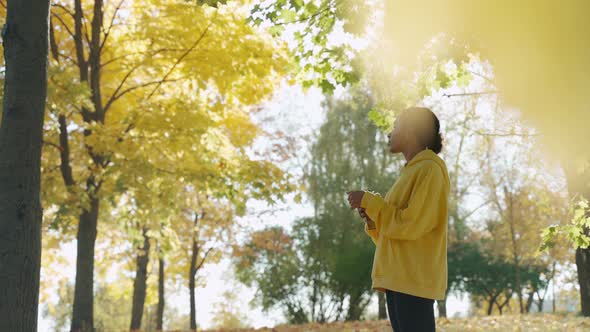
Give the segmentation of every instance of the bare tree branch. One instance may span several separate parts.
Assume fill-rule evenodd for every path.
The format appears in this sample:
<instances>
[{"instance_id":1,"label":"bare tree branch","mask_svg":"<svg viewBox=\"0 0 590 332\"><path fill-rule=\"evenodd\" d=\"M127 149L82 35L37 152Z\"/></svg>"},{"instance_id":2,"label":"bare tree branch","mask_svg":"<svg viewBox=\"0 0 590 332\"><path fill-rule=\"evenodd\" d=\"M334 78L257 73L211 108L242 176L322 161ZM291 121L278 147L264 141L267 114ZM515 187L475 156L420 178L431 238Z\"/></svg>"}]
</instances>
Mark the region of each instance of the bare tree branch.
<instances>
[{"instance_id":1,"label":"bare tree branch","mask_svg":"<svg viewBox=\"0 0 590 332\"><path fill-rule=\"evenodd\" d=\"M187 50L185 49L174 49L162 48L164 49L160 49L146 52L136 52L124 54L113 58L101 64L102 67L106 66L117 61L125 58L128 57L136 55L145 55L151 57L152 57L158 54L168 52L184 52Z\"/></svg>"},{"instance_id":2,"label":"bare tree branch","mask_svg":"<svg viewBox=\"0 0 590 332\"><path fill-rule=\"evenodd\" d=\"M149 95L148 94L147 100L149 100L162 84L174 70L183 60L188 54L194 50L205 36L206 34L213 22L213 19L207 26L196 41L195 42L185 53L183 53L181 57L179 57L175 63L165 75L161 82L162 83L157 84L156 86Z\"/></svg>"},{"instance_id":3,"label":"bare tree branch","mask_svg":"<svg viewBox=\"0 0 590 332\"><path fill-rule=\"evenodd\" d=\"M492 94L497 94L500 92L498 91L483 91L481 92L475 92L465 93L447 94L443 94L444 97L451 97L470 96L474 96Z\"/></svg>"},{"instance_id":4,"label":"bare tree branch","mask_svg":"<svg viewBox=\"0 0 590 332\"><path fill-rule=\"evenodd\" d=\"M479 179L479 175L477 174L473 176L472 176L465 186L460 190L458 191L458 195L459 197L463 197L467 192L474 182L478 179Z\"/></svg>"},{"instance_id":5,"label":"bare tree branch","mask_svg":"<svg viewBox=\"0 0 590 332\"><path fill-rule=\"evenodd\" d=\"M56 7L61 9L65 11L67 13L73 18L75 16L73 11L65 6L61 4L57 3L53 4L52 3L52 7Z\"/></svg>"},{"instance_id":6,"label":"bare tree branch","mask_svg":"<svg viewBox=\"0 0 590 332\"><path fill-rule=\"evenodd\" d=\"M494 81L490 78L484 75L474 71L470 70L467 71L472 74L482 78L488 82L489 83L493 85L494 85Z\"/></svg>"},{"instance_id":7,"label":"bare tree branch","mask_svg":"<svg viewBox=\"0 0 590 332\"><path fill-rule=\"evenodd\" d=\"M88 24L86 23L83 25L84 29L84 36L88 44L88 45L92 45L92 43L89 32L88 31ZM86 17L83 17L83 20L86 20Z\"/></svg>"},{"instance_id":8,"label":"bare tree branch","mask_svg":"<svg viewBox=\"0 0 590 332\"><path fill-rule=\"evenodd\" d=\"M59 127L60 151L60 167L63 179L66 186L71 186L75 184L72 169L70 163L69 135L67 128L67 122L64 114L58 116Z\"/></svg>"},{"instance_id":9,"label":"bare tree branch","mask_svg":"<svg viewBox=\"0 0 590 332\"><path fill-rule=\"evenodd\" d=\"M113 26L118 13L118 12L122 6L125 1L126 0L120 0L120 1L115 8L113 15L111 18L110 24L105 33L102 41L99 48L99 52L102 52L104 45L105 45Z\"/></svg>"},{"instance_id":10,"label":"bare tree branch","mask_svg":"<svg viewBox=\"0 0 590 332\"><path fill-rule=\"evenodd\" d=\"M57 43L55 36L54 21L52 16L50 16L49 37L49 42L51 54L54 60L58 62L59 62L59 51Z\"/></svg>"},{"instance_id":11,"label":"bare tree branch","mask_svg":"<svg viewBox=\"0 0 590 332\"><path fill-rule=\"evenodd\" d=\"M474 131L475 134L483 136L487 136L506 137L528 137L541 136L541 134L534 134L536 133L530 134L519 133L513 132L505 133L495 132L491 132L487 133L480 130L476 131Z\"/></svg>"},{"instance_id":12,"label":"bare tree branch","mask_svg":"<svg viewBox=\"0 0 590 332\"><path fill-rule=\"evenodd\" d=\"M75 26L75 32L73 35L74 42L75 44L77 61L80 73L80 81L84 82L88 82L88 66L87 62L85 58L84 49L84 45L82 39L83 11L81 0L74 0L75 8L74 22Z\"/></svg>"},{"instance_id":13,"label":"bare tree branch","mask_svg":"<svg viewBox=\"0 0 590 332\"><path fill-rule=\"evenodd\" d=\"M210 252L213 250L213 247L210 247L205 253L202 259L195 269L195 274L201 268Z\"/></svg>"},{"instance_id":14,"label":"bare tree branch","mask_svg":"<svg viewBox=\"0 0 590 332\"><path fill-rule=\"evenodd\" d=\"M51 14L53 16L60 22L68 34L73 38L75 38L74 34L70 29L63 19L56 13L52 11Z\"/></svg>"},{"instance_id":15,"label":"bare tree branch","mask_svg":"<svg viewBox=\"0 0 590 332\"><path fill-rule=\"evenodd\" d=\"M61 52L59 52L59 57L66 59L72 62L74 65L78 66L78 62L73 58L69 55L65 53Z\"/></svg>"},{"instance_id":16,"label":"bare tree branch","mask_svg":"<svg viewBox=\"0 0 590 332\"><path fill-rule=\"evenodd\" d=\"M43 144L51 146L56 148L60 151L64 150L58 145L52 142L45 140L42 141Z\"/></svg>"},{"instance_id":17,"label":"bare tree branch","mask_svg":"<svg viewBox=\"0 0 590 332\"><path fill-rule=\"evenodd\" d=\"M487 201L481 204L477 207L473 209L461 218L465 219L469 218L471 215L483 207L493 202L490 200Z\"/></svg>"},{"instance_id":18,"label":"bare tree branch","mask_svg":"<svg viewBox=\"0 0 590 332\"><path fill-rule=\"evenodd\" d=\"M142 65L142 63L138 63L128 71L128 72L123 78L103 108L104 112L106 113L112 104L116 99L120 91L125 83L133 73L136 70Z\"/></svg>"},{"instance_id":19,"label":"bare tree branch","mask_svg":"<svg viewBox=\"0 0 590 332\"><path fill-rule=\"evenodd\" d=\"M162 80L152 81L137 85L124 90L119 93L118 95L114 96L113 102L122 97L126 94L135 90L146 87L158 84L180 81L187 78L185 77L180 77L182 78L172 79Z\"/></svg>"}]
</instances>

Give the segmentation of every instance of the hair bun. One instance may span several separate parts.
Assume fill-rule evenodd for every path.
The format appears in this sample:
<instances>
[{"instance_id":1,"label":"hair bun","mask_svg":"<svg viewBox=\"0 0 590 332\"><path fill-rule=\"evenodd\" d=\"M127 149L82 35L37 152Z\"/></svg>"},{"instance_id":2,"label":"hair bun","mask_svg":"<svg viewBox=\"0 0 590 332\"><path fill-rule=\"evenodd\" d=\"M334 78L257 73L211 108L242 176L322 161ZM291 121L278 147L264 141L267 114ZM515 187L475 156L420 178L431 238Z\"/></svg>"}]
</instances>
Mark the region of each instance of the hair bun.
<instances>
[{"instance_id":1,"label":"hair bun","mask_svg":"<svg viewBox=\"0 0 590 332\"><path fill-rule=\"evenodd\" d=\"M430 148L437 154L441 152L442 150L443 144L443 140L442 136L440 132L437 132L433 141L432 147L428 147Z\"/></svg>"}]
</instances>

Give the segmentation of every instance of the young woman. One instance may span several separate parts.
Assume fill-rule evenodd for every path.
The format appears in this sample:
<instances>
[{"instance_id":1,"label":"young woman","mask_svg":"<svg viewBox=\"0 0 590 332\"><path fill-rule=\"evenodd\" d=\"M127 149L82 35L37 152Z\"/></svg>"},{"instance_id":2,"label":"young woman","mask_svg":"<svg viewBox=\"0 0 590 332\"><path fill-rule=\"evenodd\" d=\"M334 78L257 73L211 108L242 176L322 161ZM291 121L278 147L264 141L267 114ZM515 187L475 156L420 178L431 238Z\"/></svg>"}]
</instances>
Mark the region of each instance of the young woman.
<instances>
[{"instance_id":1,"label":"young woman","mask_svg":"<svg viewBox=\"0 0 590 332\"><path fill-rule=\"evenodd\" d=\"M396 119L393 130L389 135L389 149L391 153L402 153L407 161L402 170L399 178L383 198L378 194L364 191L351 191L347 193L351 208L358 209L365 222L365 231L376 245L372 273L372 288L386 293L388 312L392 327L395 332L426 332L435 331L434 300L443 300L447 286L447 217L448 199L450 183L445 163L438 155L442 148L439 119L427 108L412 107L406 110Z\"/></svg>"}]
</instances>

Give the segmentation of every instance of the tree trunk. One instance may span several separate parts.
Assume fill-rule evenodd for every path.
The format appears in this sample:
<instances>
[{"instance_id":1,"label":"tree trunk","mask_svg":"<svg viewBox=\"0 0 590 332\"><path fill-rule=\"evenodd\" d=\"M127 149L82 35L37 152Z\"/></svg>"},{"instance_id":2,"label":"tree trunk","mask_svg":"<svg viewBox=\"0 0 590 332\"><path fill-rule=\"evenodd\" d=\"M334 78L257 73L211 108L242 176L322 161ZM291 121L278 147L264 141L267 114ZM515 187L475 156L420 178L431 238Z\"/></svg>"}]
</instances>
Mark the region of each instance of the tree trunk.
<instances>
[{"instance_id":1,"label":"tree trunk","mask_svg":"<svg viewBox=\"0 0 590 332\"><path fill-rule=\"evenodd\" d=\"M378 319L382 320L383 319L387 319L386 300L385 295L386 294L382 292L378 292Z\"/></svg>"},{"instance_id":2,"label":"tree trunk","mask_svg":"<svg viewBox=\"0 0 590 332\"><path fill-rule=\"evenodd\" d=\"M488 316L492 314L493 310L493 306L495 303L497 299L497 297L501 294L497 294L490 296L490 298L488 299L488 303L487 314Z\"/></svg>"},{"instance_id":3,"label":"tree trunk","mask_svg":"<svg viewBox=\"0 0 590 332\"><path fill-rule=\"evenodd\" d=\"M443 317L446 318L447 316L447 310L446 303L449 291L449 289L447 288L444 299L439 301L435 301L437 302L438 311L439 313L439 317Z\"/></svg>"},{"instance_id":4,"label":"tree trunk","mask_svg":"<svg viewBox=\"0 0 590 332\"><path fill-rule=\"evenodd\" d=\"M195 230L193 230L192 248L191 253L191 258L189 274L189 281L190 303L190 327L191 331L196 331L197 326L196 321L196 312L195 281L195 277L197 269L197 260L199 251L199 247L196 239ZM194 221L194 226L196 230L198 220L198 215L196 215Z\"/></svg>"},{"instance_id":5,"label":"tree trunk","mask_svg":"<svg viewBox=\"0 0 590 332\"><path fill-rule=\"evenodd\" d=\"M160 256L159 261L158 289L158 293L157 316L157 327L156 327L158 331L163 331L163 318L165 302L165 289L164 285L165 277L165 262L162 256Z\"/></svg>"},{"instance_id":6,"label":"tree trunk","mask_svg":"<svg viewBox=\"0 0 590 332\"><path fill-rule=\"evenodd\" d=\"M590 317L590 248L586 249L578 248L576 251L575 257L577 269L578 279L580 287L580 292L582 315L586 317Z\"/></svg>"},{"instance_id":7,"label":"tree trunk","mask_svg":"<svg viewBox=\"0 0 590 332\"><path fill-rule=\"evenodd\" d=\"M495 298L492 298L488 300L488 304L487 313L488 316L492 314L493 308L493 306L495 302Z\"/></svg>"},{"instance_id":8,"label":"tree trunk","mask_svg":"<svg viewBox=\"0 0 590 332\"><path fill-rule=\"evenodd\" d=\"M91 174L86 180L86 193L90 201L90 211L85 210L81 215L77 239L77 254L76 279L71 331L76 332L94 331L93 318L93 292L94 270L94 254L99 208L99 201L98 194L101 183ZM103 0L94 0L93 13L90 29L90 40L88 40L88 31L84 31L84 18L82 0L74 0L74 12L72 16L74 20L74 44L76 51L77 63L80 74L80 81L89 84L94 108L93 112L85 107L81 109L82 118L87 123L104 123L104 115L100 93L101 50L103 22ZM107 165L103 156L96 154L91 147L87 145L86 150L94 165L102 170ZM87 61L84 52L84 40L88 41L89 57ZM86 138L92 134L91 129L84 129L83 133Z\"/></svg>"},{"instance_id":9,"label":"tree trunk","mask_svg":"<svg viewBox=\"0 0 590 332\"><path fill-rule=\"evenodd\" d=\"M5 64L5 81L3 107L0 124L0 331L37 331L37 326L41 249L41 231L42 211L40 199L40 171L44 116L47 86L48 28L49 0L26 0L16 1L8 0L7 5L7 15L3 33Z\"/></svg>"},{"instance_id":10,"label":"tree trunk","mask_svg":"<svg viewBox=\"0 0 590 332\"><path fill-rule=\"evenodd\" d=\"M505 292L504 297L505 297L504 302L500 303L496 301L497 307L499 311L499 313L501 316L503 312L503 308L508 305L509 308L509 304L510 300L512 297L513 293L507 294Z\"/></svg>"},{"instance_id":11,"label":"tree trunk","mask_svg":"<svg viewBox=\"0 0 590 332\"><path fill-rule=\"evenodd\" d=\"M97 230L97 224L99 209L99 199L95 197L90 197L90 210L84 210L80 216L77 237L77 247L76 272L71 331L74 332L85 332L94 330L93 319L93 287L94 265L94 253Z\"/></svg>"},{"instance_id":12,"label":"tree trunk","mask_svg":"<svg viewBox=\"0 0 590 332\"><path fill-rule=\"evenodd\" d=\"M515 286L519 303L519 309L521 314L524 313L524 306L522 290L521 272L520 265L520 259L519 252L517 244L514 215L513 194L505 187L503 187L505 196L509 198L509 204L508 208L510 233L512 246L513 260L514 265L515 269ZM501 315L501 308L499 308Z\"/></svg>"},{"instance_id":13,"label":"tree trunk","mask_svg":"<svg viewBox=\"0 0 590 332\"><path fill-rule=\"evenodd\" d=\"M143 234L144 242L140 252L136 258L136 274L133 287L133 292L132 313L130 329L132 331L139 331L141 328L142 317L143 313L146 294L147 274L147 270L149 259L150 243L149 238L147 235L147 228L143 227Z\"/></svg>"},{"instance_id":14,"label":"tree trunk","mask_svg":"<svg viewBox=\"0 0 590 332\"><path fill-rule=\"evenodd\" d=\"M582 315L586 317L590 317L590 248L585 249L577 248L575 256L579 284ZM566 176L569 194L571 198L580 195L584 198L590 200L590 187L588 184L590 180L590 173L587 169L583 174L578 174L577 165L566 165L564 169ZM589 228L584 230L586 233L590 232Z\"/></svg>"},{"instance_id":15,"label":"tree trunk","mask_svg":"<svg viewBox=\"0 0 590 332\"><path fill-rule=\"evenodd\" d=\"M522 289L520 284L519 283L519 288L517 291L517 295L519 303L519 311L521 314L525 312L525 307L523 299ZM519 276L521 272L517 272L517 275ZM519 280L520 280L520 276L516 278ZM519 271L519 269L516 270Z\"/></svg>"},{"instance_id":16,"label":"tree trunk","mask_svg":"<svg viewBox=\"0 0 590 332\"><path fill-rule=\"evenodd\" d=\"M552 264L551 274L546 285L545 286L543 290L543 295L541 295L541 291L539 290L536 291L538 302L537 304L538 312L543 312L543 304L549 290L549 286L554 284L554 280L556 269L556 264L555 260Z\"/></svg>"},{"instance_id":17,"label":"tree trunk","mask_svg":"<svg viewBox=\"0 0 590 332\"><path fill-rule=\"evenodd\" d=\"M362 314L365 308L362 298L363 293L354 292L353 294L349 294L348 308L345 320L348 321L356 321L360 320Z\"/></svg>"},{"instance_id":18,"label":"tree trunk","mask_svg":"<svg viewBox=\"0 0 590 332\"><path fill-rule=\"evenodd\" d=\"M526 313L529 313L532 305L535 292L534 291L530 291L528 294L527 298L526 303L525 309Z\"/></svg>"},{"instance_id":19,"label":"tree trunk","mask_svg":"<svg viewBox=\"0 0 590 332\"><path fill-rule=\"evenodd\" d=\"M196 308L195 285L195 265L191 260L191 265L189 273L189 280L190 302L190 331L196 331ZM194 242L192 248L192 254L194 258L198 252L198 246Z\"/></svg>"},{"instance_id":20,"label":"tree trunk","mask_svg":"<svg viewBox=\"0 0 590 332\"><path fill-rule=\"evenodd\" d=\"M446 298L445 296L445 299L438 301L437 300L437 304L439 315L439 317L443 317L445 318L447 317Z\"/></svg>"},{"instance_id":21,"label":"tree trunk","mask_svg":"<svg viewBox=\"0 0 590 332\"><path fill-rule=\"evenodd\" d=\"M555 313L557 311L556 306L556 295L555 288L555 284L553 281L552 286L552 313Z\"/></svg>"},{"instance_id":22,"label":"tree trunk","mask_svg":"<svg viewBox=\"0 0 590 332\"><path fill-rule=\"evenodd\" d=\"M312 282L313 284L313 289L311 297L311 301L310 305L311 309L311 322L316 322L316 314L317 294L318 294L317 287L317 281L314 277Z\"/></svg>"},{"instance_id":23,"label":"tree trunk","mask_svg":"<svg viewBox=\"0 0 590 332\"><path fill-rule=\"evenodd\" d=\"M539 298L537 305L538 311L540 313L544 312L543 311L544 298Z\"/></svg>"}]
</instances>

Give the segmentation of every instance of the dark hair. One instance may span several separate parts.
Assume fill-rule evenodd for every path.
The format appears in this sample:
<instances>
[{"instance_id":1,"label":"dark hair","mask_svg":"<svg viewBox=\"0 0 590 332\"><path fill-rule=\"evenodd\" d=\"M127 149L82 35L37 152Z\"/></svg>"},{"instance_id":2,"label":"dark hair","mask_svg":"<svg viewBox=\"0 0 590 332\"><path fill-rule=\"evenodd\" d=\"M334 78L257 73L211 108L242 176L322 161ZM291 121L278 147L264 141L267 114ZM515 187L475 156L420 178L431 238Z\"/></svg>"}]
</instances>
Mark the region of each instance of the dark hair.
<instances>
[{"instance_id":1,"label":"dark hair","mask_svg":"<svg viewBox=\"0 0 590 332\"><path fill-rule=\"evenodd\" d=\"M442 151L443 143L443 139L440 130L440 123L438 118L430 109L423 107L411 107L402 112L399 118L405 121L408 120L410 127L414 128L416 134L423 145L437 154Z\"/></svg>"}]
</instances>

